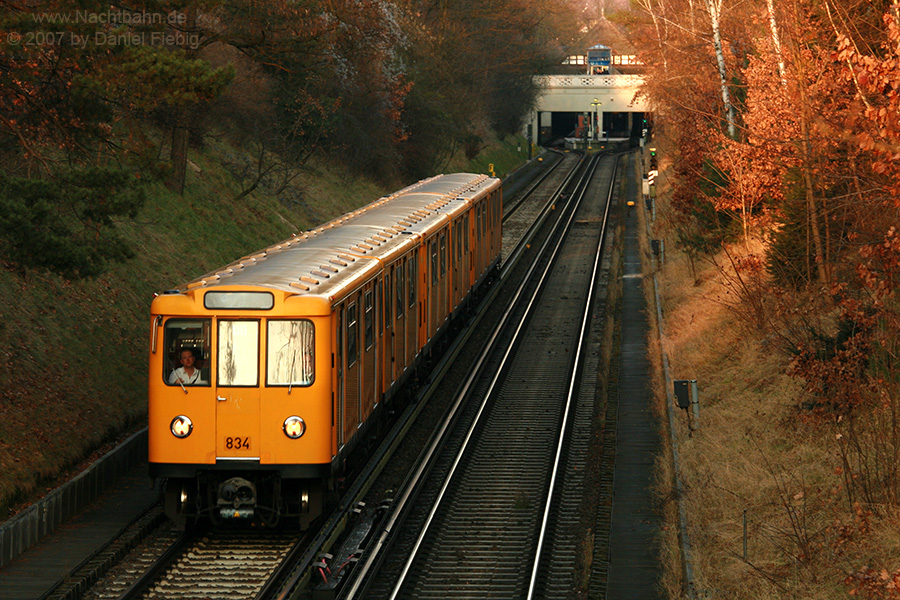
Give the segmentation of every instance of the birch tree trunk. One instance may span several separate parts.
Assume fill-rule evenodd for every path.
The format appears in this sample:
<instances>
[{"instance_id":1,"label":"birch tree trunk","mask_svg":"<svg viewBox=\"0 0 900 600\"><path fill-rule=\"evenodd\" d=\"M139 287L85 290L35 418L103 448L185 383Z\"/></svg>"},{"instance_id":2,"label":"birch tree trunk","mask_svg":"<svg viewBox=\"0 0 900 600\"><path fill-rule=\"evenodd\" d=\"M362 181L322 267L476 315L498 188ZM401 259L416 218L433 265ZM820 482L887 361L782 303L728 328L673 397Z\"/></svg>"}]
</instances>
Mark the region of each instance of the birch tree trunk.
<instances>
[{"instance_id":1,"label":"birch tree trunk","mask_svg":"<svg viewBox=\"0 0 900 600\"><path fill-rule=\"evenodd\" d=\"M774 8L773 0L766 0L773 46L777 61L782 86L787 86L784 61Z\"/></svg>"},{"instance_id":2,"label":"birch tree trunk","mask_svg":"<svg viewBox=\"0 0 900 600\"><path fill-rule=\"evenodd\" d=\"M721 13L723 0L706 0L706 2L710 17L713 36L713 41L718 67L722 97L727 120L728 134L731 139L736 139L735 111L730 99L730 94L727 82L727 74L721 39L720 26Z\"/></svg>"},{"instance_id":3,"label":"birch tree trunk","mask_svg":"<svg viewBox=\"0 0 900 600\"><path fill-rule=\"evenodd\" d=\"M660 24L660 18L653 6L652 0L638 0L638 3L650 16L655 28L660 55L662 59L664 72L668 72L667 65L666 53L663 43L664 39Z\"/></svg>"}]
</instances>

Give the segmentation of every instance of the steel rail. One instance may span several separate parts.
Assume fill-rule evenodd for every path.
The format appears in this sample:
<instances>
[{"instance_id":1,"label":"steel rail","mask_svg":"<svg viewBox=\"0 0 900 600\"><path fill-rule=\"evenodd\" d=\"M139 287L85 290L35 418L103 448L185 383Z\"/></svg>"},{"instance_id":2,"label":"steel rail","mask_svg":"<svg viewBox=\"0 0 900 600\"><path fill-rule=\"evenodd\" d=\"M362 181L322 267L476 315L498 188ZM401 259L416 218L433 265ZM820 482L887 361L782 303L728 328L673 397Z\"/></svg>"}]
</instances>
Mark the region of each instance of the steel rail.
<instances>
[{"instance_id":1,"label":"steel rail","mask_svg":"<svg viewBox=\"0 0 900 600\"><path fill-rule=\"evenodd\" d=\"M548 216L552 211L555 203L551 200L543 208L540 213L523 236L511 255L507 259L503 261L503 267L501 277L504 278L508 272L507 265L512 265L516 264L521 256L528 248L530 241L546 220ZM573 178L575 178L579 169L584 163L585 157L582 158L573 170L567 175L563 181L550 196L550 198L562 198L561 194L569 187ZM533 189L528 193L533 193Z\"/></svg>"}]
</instances>

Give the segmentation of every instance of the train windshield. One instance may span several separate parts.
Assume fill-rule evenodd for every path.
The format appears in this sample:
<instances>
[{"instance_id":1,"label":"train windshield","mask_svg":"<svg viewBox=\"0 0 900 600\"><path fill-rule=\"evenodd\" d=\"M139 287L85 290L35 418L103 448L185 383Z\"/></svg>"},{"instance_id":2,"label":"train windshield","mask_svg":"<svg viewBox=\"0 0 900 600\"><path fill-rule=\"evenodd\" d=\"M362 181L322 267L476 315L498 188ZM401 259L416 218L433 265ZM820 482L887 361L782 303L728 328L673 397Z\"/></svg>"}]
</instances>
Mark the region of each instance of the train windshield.
<instances>
[{"instance_id":1,"label":"train windshield","mask_svg":"<svg viewBox=\"0 0 900 600\"><path fill-rule=\"evenodd\" d=\"M211 371L216 375L216 386L253 387L260 385L260 358L261 322L257 320L231 319L197 319L171 318L165 324L165 345L163 377L167 385L211 385ZM315 343L313 322L303 319L270 319L265 324L265 383L269 386L311 386L315 381ZM215 366L210 349L215 343ZM217 334L214 342L211 333L214 328Z\"/></svg>"},{"instance_id":2,"label":"train windshield","mask_svg":"<svg viewBox=\"0 0 900 600\"><path fill-rule=\"evenodd\" d=\"M267 324L267 385L307 386L312 384L314 379L314 326L309 320L269 320Z\"/></svg>"},{"instance_id":3,"label":"train windshield","mask_svg":"<svg viewBox=\"0 0 900 600\"><path fill-rule=\"evenodd\" d=\"M242 320L218 320L217 366L217 386L236 386L249 387L258 385L259 347L259 322Z\"/></svg>"}]
</instances>

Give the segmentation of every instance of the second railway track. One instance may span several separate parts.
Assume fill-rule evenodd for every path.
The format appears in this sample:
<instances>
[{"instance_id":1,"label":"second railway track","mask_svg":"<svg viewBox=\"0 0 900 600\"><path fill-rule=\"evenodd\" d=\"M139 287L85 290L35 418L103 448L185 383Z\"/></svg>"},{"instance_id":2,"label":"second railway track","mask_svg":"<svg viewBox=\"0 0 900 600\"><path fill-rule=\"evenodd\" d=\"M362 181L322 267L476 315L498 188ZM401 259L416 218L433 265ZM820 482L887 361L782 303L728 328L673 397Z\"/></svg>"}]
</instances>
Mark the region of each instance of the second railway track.
<instances>
[{"instance_id":1,"label":"second railway track","mask_svg":"<svg viewBox=\"0 0 900 600\"><path fill-rule=\"evenodd\" d=\"M553 261L531 315L523 307L495 344L500 350L488 358L452 430L440 446L428 479L410 506L399 533L392 532L389 551L384 551L370 577L347 596L371 598L564 597L573 589L574 565L582 531L578 528L581 478L585 472L595 393L591 377L581 377L576 369L596 359L596 344L582 345L583 332L598 333L588 316L603 308L588 292L595 286L597 256L615 181L615 156L599 158L597 171L584 177L584 186L571 195L582 202L562 219L568 221L568 236L557 244L557 258L539 258L537 272L543 271L542 261ZM513 341L510 329L524 329L519 341Z\"/></svg>"}]
</instances>

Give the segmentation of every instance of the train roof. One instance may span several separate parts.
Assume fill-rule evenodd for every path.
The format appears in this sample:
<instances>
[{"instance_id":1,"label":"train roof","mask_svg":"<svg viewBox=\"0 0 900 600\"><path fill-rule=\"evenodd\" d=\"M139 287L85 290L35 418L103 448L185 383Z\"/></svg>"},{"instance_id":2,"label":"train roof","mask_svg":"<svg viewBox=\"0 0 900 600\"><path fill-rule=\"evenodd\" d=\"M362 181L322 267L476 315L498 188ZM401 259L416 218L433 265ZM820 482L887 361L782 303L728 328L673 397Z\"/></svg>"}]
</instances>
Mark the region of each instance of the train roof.
<instances>
[{"instance_id":1,"label":"train roof","mask_svg":"<svg viewBox=\"0 0 900 600\"><path fill-rule=\"evenodd\" d=\"M438 176L423 180L313 229L238 260L188 283L178 289L182 292L226 286L258 286L301 294L336 296L349 283L378 270L381 264L391 261L438 227L449 217L464 210L472 201L500 186L500 180L479 174L458 173Z\"/></svg>"}]
</instances>

